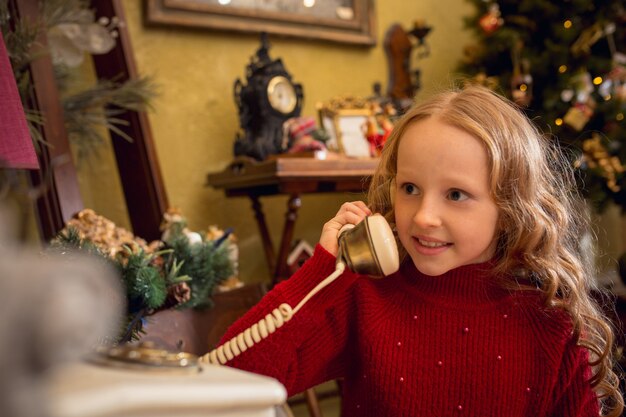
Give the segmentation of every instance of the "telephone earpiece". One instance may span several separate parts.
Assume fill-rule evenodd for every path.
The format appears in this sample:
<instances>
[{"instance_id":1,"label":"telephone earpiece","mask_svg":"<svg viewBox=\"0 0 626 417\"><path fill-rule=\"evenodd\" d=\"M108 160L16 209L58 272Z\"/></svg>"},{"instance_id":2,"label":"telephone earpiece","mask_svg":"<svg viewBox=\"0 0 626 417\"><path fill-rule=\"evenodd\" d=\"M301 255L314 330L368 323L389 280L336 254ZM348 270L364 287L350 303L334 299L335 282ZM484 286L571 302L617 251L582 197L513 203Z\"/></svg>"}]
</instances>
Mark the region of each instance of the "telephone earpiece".
<instances>
[{"instance_id":1,"label":"telephone earpiece","mask_svg":"<svg viewBox=\"0 0 626 417\"><path fill-rule=\"evenodd\" d=\"M378 278L392 274L399 269L399 255L394 235L386 219L381 214L375 214L367 217L356 225L347 224L339 231L339 246L338 261L344 261L347 267L354 272Z\"/></svg>"}]
</instances>

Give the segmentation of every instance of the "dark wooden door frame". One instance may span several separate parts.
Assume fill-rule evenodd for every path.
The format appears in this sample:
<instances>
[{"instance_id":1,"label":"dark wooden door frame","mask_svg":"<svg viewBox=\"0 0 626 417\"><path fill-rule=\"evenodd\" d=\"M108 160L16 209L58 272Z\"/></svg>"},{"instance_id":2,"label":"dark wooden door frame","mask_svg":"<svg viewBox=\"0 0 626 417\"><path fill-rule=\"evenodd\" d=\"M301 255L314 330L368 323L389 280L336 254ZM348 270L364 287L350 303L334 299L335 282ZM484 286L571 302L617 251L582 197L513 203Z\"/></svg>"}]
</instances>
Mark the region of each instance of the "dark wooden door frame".
<instances>
[{"instance_id":1,"label":"dark wooden door frame","mask_svg":"<svg viewBox=\"0 0 626 417\"><path fill-rule=\"evenodd\" d=\"M116 133L111 131L112 142L132 228L135 234L149 241L159 239L161 234L159 228L163 214L168 207L168 201L148 119L145 113L127 111L121 117L129 124L121 129L134 140L130 143ZM139 78L127 27L125 24L118 27L119 36L115 48L107 54L94 56L93 58L98 78L122 81ZM96 12L97 18L104 17L111 19L115 16L122 22L126 22L122 0L92 0L91 4Z\"/></svg>"},{"instance_id":2,"label":"dark wooden door frame","mask_svg":"<svg viewBox=\"0 0 626 417\"><path fill-rule=\"evenodd\" d=\"M75 165L72 159L67 133L64 124L63 112L49 54L45 55L32 62L30 70L34 88L31 105L43 113L46 121L41 132L49 147L43 149L39 156L41 169L30 174L34 186L41 187L44 191L36 203L37 217L42 240L48 241L57 234L74 214L84 208L80 192ZM122 129L133 139L131 143L118 136L115 132L110 132L128 212L134 234L148 240L158 239L161 233L159 229L163 213L169 206L155 150L151 131L146 114L128 111L120 116L129 124ZM125 25L118 27L119 37L115 48L108 54L94 57L97 77L122 81L138 77L128 32ZM10 0L10 5L18 16L34 22L38 20L40 0ZM124 13L121 0L93 0L92 5L98 16L117 17L124 22ZM38 42L44 49L47 44L46 34L42 33Z\"/></svg>"}]
</instances>

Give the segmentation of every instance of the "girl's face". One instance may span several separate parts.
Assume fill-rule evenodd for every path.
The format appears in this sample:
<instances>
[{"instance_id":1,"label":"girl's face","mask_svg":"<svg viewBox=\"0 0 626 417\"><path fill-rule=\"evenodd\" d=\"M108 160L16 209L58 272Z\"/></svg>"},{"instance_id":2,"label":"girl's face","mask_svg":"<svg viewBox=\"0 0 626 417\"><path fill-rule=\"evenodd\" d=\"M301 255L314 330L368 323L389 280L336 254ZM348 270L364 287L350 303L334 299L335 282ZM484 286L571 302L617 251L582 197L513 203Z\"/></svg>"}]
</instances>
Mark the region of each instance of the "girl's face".
<instances>
[{"instance_id":1,"label":"girl's face","mask_svg":"<svg viewBox=\"0 0 626 417\"><path fill-rule=\"evenodd\" d=\"M479 140L463 130L442 122L436 116L411 123L399 141L394 209L398 236L419 271L428 275L437 276L460 266L488 261L495 253L498 216L498 209L490 194L487 151Z\"/></svg>"}]
</instances>

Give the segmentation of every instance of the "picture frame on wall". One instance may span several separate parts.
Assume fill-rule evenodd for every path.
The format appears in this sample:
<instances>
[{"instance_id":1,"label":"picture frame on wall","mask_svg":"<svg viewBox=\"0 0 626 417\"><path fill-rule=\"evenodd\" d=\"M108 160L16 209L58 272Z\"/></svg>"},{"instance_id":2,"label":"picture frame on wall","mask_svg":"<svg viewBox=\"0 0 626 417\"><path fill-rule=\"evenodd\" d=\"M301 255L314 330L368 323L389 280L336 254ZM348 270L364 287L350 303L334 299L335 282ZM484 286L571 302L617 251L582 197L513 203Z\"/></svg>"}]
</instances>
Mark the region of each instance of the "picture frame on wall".
<instances>
[{"instance_id":1,"label":"picture frame on wall","mask_svg":"<svg viewBox=\"0 0 626 417\"><path fill-rule=\"evenodd\" d=\"M256 33L265 32L272 34L360 45L374 46L376 44L373 0L345 0L299 1L267 0L260 2L256 0L240 0L236 1L222 0L144 0L146 4L146 22L150 24L198 27L218 30Z\"/></svg>"}]
</instances>

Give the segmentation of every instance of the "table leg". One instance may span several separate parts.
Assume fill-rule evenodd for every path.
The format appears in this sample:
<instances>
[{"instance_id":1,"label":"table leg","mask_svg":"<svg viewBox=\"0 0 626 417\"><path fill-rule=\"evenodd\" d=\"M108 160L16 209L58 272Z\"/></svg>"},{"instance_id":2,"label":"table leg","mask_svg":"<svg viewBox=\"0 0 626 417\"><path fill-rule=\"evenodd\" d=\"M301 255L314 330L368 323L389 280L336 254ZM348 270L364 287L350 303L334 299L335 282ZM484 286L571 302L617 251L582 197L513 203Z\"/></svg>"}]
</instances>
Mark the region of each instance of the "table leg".
<instances>
[{"instance_id":1,"label":"table leg","mask_svg":"<svg viewBox=\"0 0 626 417\"><path fill-rule=\"evenodd\" d=\"M275 266L275 270L273 284L274 285L287 278L287 267L286 263L291 246L293 238L294 229L298 210L301 206L301 200L298 194L294 194L289 197L287 205L288 209L285 218L285 222L283 230L277 262Z\"/></svg>"},{"instance_id":2,"label":"table leg","mask_svg":"<svg viewBox=\"0 0 626 417\"><path fill-rule=\"evenodd\" d=\"M311 417L322 417L321 409L318 400L317 396L313 388L305 390L303 394L306 400L308 410Z\"/></svg>"},{"instance_id":3,"label":"table leg","mask_svg":"<svg viewBox=\"0 0 626 417\"><path fill-rule=\"evenodd\" d=\"M250 196L252 202L252 206L261 237L267 263L270 273L275 273L276 267L276 258L272 241L266 222L263 210L263 208L258 196Z\"/></svg>"}]
</instances>

